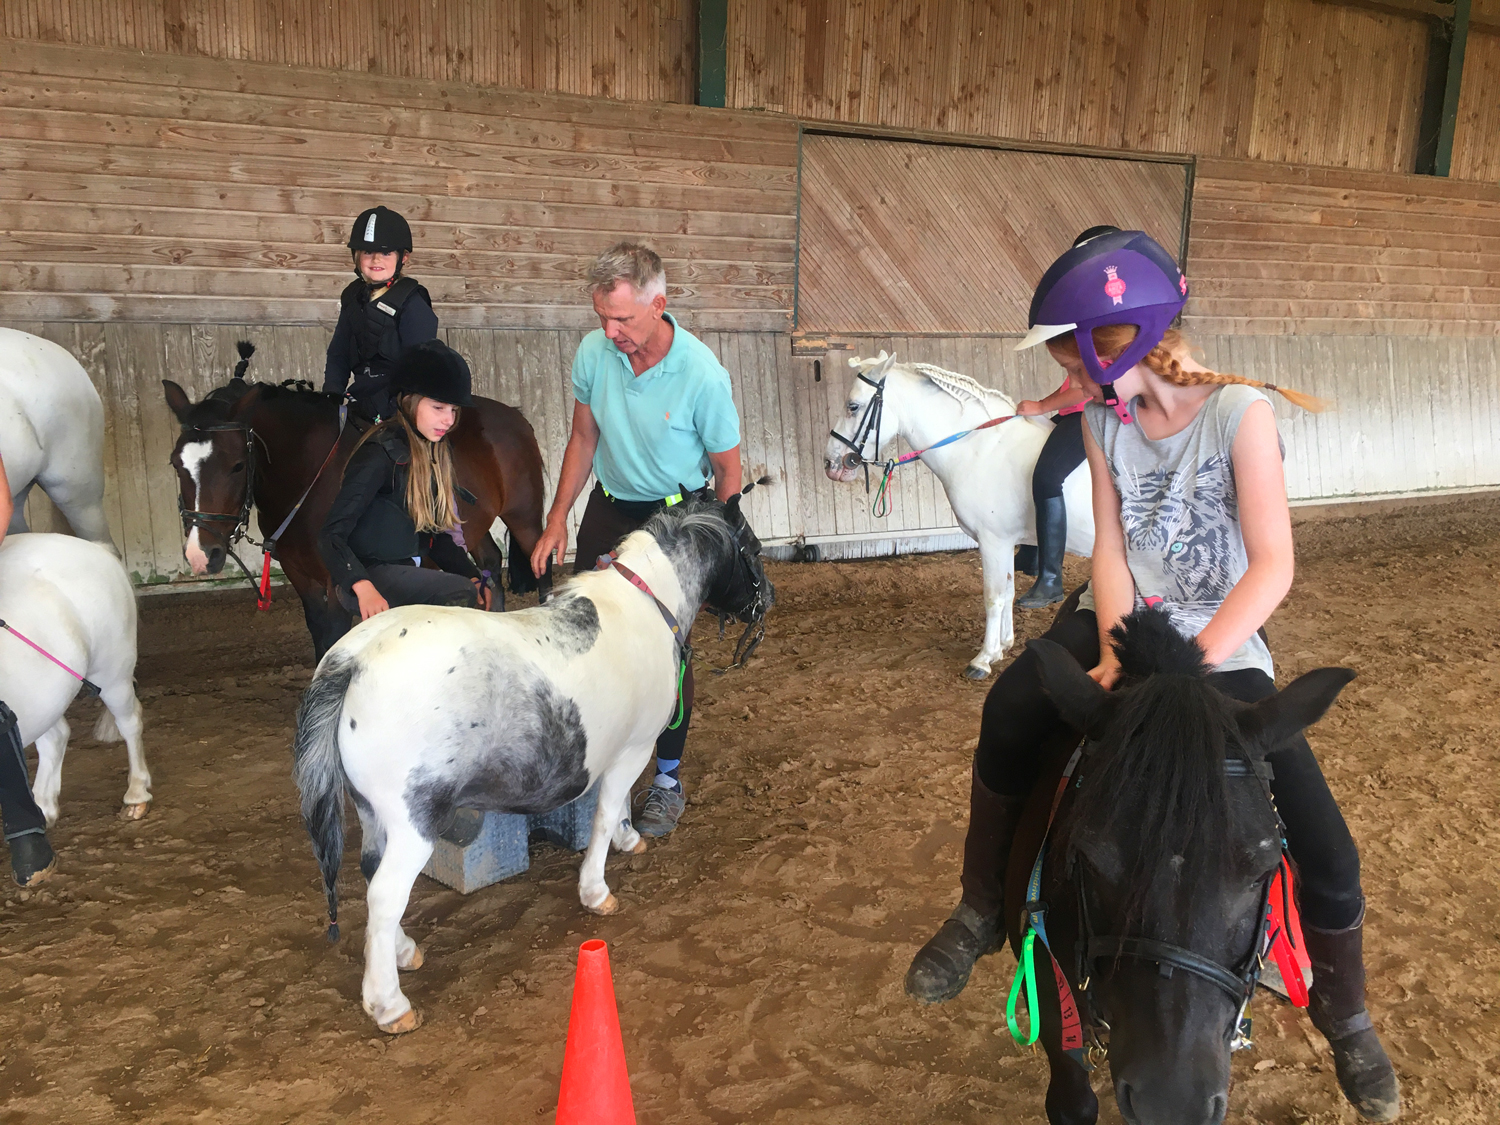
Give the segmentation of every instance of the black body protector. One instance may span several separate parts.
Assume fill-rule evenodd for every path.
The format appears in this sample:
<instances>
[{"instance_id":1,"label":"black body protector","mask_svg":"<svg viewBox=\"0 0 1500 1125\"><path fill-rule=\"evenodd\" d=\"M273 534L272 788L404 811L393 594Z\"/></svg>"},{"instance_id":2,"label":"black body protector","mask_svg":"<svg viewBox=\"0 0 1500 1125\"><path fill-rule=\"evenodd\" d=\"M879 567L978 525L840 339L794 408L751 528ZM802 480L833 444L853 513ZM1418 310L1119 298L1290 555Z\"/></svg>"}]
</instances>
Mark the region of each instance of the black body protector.
<instances>
[{"instance_id":1,"label":"black body protector","mask_svg":"<svg viewBox=\"0 0 1500 1125\"><path fill-rule=\"evenodd\" d=\"M412 278L399 276L390 287L373 300L369 295L369 285L361 279L350 282L341 295L341 306L353 326L350 340L351 382L348 395L374 419L385 419L394 415L394 401L389 386L392 372L402 350L398 320L407 302L416 297L431 303L425 288Z\"/></svg>"}]
</instances>

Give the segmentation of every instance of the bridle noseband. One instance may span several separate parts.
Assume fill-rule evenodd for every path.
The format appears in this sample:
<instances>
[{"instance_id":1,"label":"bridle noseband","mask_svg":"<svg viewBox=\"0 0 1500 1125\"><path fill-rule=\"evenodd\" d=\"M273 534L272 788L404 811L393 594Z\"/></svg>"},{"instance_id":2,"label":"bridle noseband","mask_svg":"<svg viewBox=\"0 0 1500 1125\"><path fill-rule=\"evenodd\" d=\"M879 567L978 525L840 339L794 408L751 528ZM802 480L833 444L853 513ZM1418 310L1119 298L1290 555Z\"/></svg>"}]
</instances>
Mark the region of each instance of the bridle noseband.
<instances>
[{"instance_id":1,"label":"bridle noseband","mask_svg":"<svg viewBox=\"0 0 1500 1125\"><path fill-rule=\"evenodd\" d=\"M830 435L852 450L842 458L842 467L847 468L864 468L867 492L869 487L869 465L878 464L885 383L884 377L878 381L871 379L861 371L855 375L859 380L874 388L874 393L861 414L853 439L844 436L835 429L830 429ZM874 458L866 457L864 451L866 443L872 435L874 439L873 449Z\"/></svg>"}]
</instances>

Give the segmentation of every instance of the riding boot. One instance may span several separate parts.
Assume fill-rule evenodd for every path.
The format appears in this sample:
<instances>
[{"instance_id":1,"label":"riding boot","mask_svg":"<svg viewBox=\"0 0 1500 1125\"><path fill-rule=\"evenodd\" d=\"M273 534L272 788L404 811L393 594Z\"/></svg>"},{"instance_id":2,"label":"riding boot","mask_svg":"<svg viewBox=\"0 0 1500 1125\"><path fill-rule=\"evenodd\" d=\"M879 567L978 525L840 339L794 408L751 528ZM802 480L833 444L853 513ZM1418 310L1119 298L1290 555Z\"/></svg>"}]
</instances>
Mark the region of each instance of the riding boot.
<instances>
[{"instance_id":1,"label":"riding boot","mask_svg":"<svg viewBox=\"0 0 1500 1125\"><path fill-rule=\"evenodd\" d=\"M1022 608L1040 608L1061 601L1065 593L1062 580L1062 569L1067 537L1067 521L1065 501L1061 496L1045 498L1038 503L1036 511L1037 547L1037 578L1028 592L1020 597L1015 604Z\"/></svg>"},{"instance_id":2,"label":"riding boot","mask_svg":"<svg viewBox=\"0 0 1500 1125\"><path fill-rule=\"evenodd\" d=\"M34 800L28 780L17 719L14 714L4 703L0 703L0 821L3 825L3 835L9 847L14 879L20 887L30 887L45 880L55 867L55 856L45 834L45 818Z\"/></svg>"},{"instance_id":3,"label":"riding boot","mask_svg":"<svg viewBox=\"0 0 1500 1125\"><path fill-rule=\"evenodd\" d=\"M1037 573L1038 550L1036 545L1028 544L1017 544L1014 553L1014 573L1035 577Z\"/></svg>"},{"instance_id":4,"label":"riding boot","mask_svg":"<svg viewBox=\"0 0 1500 1125\"><path fill-rule=\"evenodd\" d=\"M1027 798L998 795L989 790L974 771L971 775L970 820L964 846L961 880L962 898L950 917L916 955L904 980L907 993L923 1003L939 1003L961 993L978 958L997 949L1002 936L1000 915L1003 905L1005 867L1013 836Z\"/></svg>"},{"instance_id":5,"label":"riding boot","mask_svg":"<svg viewBox=\"0 0 1500 1125\"><path fill-rule=\"evenodd\" d=\"M1365 1000L1365 973L1362 955L1362 930L1363 912L1352 927L1330 932L1304 924L1304 938L1313 970L1313 982L1310 992L1309 1014L1315 1027L1328 1039L1333 1052L1337 1079L1347 1099L1364 1119L1383 1123L1396 1120L1401 1110L1400 1087L1391 1063L1376 1034Z\"/></svg>"}]
</instances>

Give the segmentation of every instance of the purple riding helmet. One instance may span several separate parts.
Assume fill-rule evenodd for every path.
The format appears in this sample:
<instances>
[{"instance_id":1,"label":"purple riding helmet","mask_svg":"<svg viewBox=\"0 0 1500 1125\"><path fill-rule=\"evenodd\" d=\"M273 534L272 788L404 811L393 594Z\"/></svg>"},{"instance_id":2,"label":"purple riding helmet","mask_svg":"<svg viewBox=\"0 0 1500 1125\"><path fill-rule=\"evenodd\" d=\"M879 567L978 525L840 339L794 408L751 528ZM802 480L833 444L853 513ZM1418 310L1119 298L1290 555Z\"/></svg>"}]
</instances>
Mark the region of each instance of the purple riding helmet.
<instances>
[{"instance_id":1,"label":"purple riding helmet","mask_svg":"<svg viewBox=\"0 0 1500 1125\"><path fill-rule=\"evenodd\" d=\"M1084 365L1124 424L1132 421L1126 404L1118 401L1112 382L1144 358L1160 341L1186 302L1189 285L1171 255L1145 232L1093 227L1047 269L1035 291L1029 311L1029 331L1016 350L1028 348L1072 331ZM1135 340L1114 361L1100 361L1091 338L1093 328L1115 324L1132 324L1140 330Z\"/></svg>"}]
</instances>

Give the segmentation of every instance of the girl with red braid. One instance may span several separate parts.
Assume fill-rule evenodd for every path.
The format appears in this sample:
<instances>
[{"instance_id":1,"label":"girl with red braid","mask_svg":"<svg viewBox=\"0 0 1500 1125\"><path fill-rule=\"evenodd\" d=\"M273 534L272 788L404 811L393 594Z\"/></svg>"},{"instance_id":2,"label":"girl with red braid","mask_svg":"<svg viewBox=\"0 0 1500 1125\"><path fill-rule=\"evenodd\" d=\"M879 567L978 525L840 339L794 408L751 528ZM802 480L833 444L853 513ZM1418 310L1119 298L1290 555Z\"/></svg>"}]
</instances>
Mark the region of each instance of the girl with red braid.
<instances>
[{"instance_id":1,"label":"girl with red braid","mask_svg":"<svg viewBox=\"0 0 1500 1125\"><path fill-rule=\"evenodd\" d=\"M1044 274L1032 302L1026 347L1045 342L1057 363L1090 394L1082 435L1092 478L1096 532L1092 577L1077 599L1067 601L1047 634L1108 689L1120 673L1108 631L1142 604L1162 605L1177 631L1194 638L1215 670L1210 679L1226 696L1251 703L1275 693L1272 658L1260 628L1286 595L1293 577L1293 547L1276 418L1263 390L1272 390L1304 409L1320 409L1318 399L1243 377L1215 372L1194 361L1184 338L1168 328L1187 300L1187 283L1169 254L1141 231L1116 231L1086 241L1065 253ZM1309 1014L1331 1044L1338 1081L1352 1105L1369 1121L1392 1121L1400 1112L1399 1084L1366 1009L1361 936L1366 909L1360 883L1358 850L1304 736L1267 755L1275 773L1271 785L1297 872L1304 935L1314 971ZM1042 689L1036 653L1028 649L1002 672L986 698L974 762L959 906L915 958L906 977L907 992L926 1003L946 1000L961 992L978 957L999 947L1004 876L1013 834L1046 755L1077 734L1068 728Z\"/></svg>"}]
</instances>

